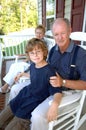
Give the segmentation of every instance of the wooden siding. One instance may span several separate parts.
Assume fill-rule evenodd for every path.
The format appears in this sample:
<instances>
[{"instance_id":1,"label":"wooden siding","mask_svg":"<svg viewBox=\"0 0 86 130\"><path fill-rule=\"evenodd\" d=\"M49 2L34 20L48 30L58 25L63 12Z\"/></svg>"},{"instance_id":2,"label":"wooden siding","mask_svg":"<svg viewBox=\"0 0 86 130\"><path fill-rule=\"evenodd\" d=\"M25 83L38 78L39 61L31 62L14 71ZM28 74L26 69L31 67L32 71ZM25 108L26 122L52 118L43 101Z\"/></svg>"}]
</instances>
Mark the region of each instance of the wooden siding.
<instances>
[{"instance_id":1,"label":"wooden siding","mask_svg":"<svg viewBox=\"0 0 86 130\"><path fill-rule=\"evenodd\" d=\"M86 0L64 0L62 4L62 1L55 0L58 5L56 5L56 10L55 8L56 11L55 18L58 17L60 17L59 14L60 16L61 14L61 18L63 13L63 17L68 18L71 22L72 27L72 31L80 31L85 30L85 25L83 23L84 19L83 21L85 15L83 14L86 13L84 10L84 7L86 3ZM39 3L38 7L38 9L39 11L37 12L42 12L42 6L41 8L42 5L40 3L42 3L42 0L38 0ZM42 14L40 13L38 21L40 22L38 23L43 23L42 20ZM85 20L86 22L86 17ZM78 5L78 9L77 7ZM46 18L45 19L46 21Z\"/></svg>"},{"instance_id":2,"label":"wooden siding","mask_svg":"<svg viewBox=\"0 0 86 130\"><path fill-rule=\"evenodd\" d=\"M42 23L46 28L46 0L42 0Z\"/></svg>"},{"instance_id":3,"label":"wooden siding","mask_svg":"<svg viewBox=\"0 0 86 130\"><path fill-rule=\"evenodd\" d=\"M59 17L64 17L64 12L65 4L65 0L56 0L56 18Z\"/></svg>"},{"instance_id":4,"label":"wooden siding","mask_svg":"<svg viewBox=\"0 0 86 130\"><path fill-rule=\"evenodd\" d=\"M83 23L84 13L85 3L86 1L84 0L72 0L72 4L71 13L71 20L72 30L75 31L82 31Z\"/></svg>"}]
</instances>

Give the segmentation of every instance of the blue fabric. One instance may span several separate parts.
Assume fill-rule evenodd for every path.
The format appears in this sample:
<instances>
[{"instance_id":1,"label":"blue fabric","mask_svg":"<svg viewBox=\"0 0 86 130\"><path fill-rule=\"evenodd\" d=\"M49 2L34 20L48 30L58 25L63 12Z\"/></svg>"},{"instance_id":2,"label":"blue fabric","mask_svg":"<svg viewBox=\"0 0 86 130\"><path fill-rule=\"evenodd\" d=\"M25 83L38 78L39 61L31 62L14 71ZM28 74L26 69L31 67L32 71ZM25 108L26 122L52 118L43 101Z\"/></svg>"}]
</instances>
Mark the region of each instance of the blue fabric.
<instances>
[{"instance_id":1,"label":"blue fabric","mask_svg":"<svg viewBox=\"0 0 86 130\"><path fill-rule=\"evenodd\" d=\"M37 106L50 95L53 95L55 93L61 93L61 88L55 88L50 85L49 80L50 76L54 76L55 75L55 71L53 69L49 64L41 68L35 68L35 65L32 63L30 67L30 72L31 84L23 88L20 92L14 99L10 101L10 106L15 116L25 119L30 119L31 115L31 113L36 106Z\"/></svg>"},{"instance_id":2,"label":"blue fabric","mask_svg":"<svg viewBox=\"0 0 86 130\"><path fill-rule=\"evenodd\" d=\"M61 53L57 45L56 45L51 49L48 59L48 61L61 76L62 78L66 79L70 79L71 61L72 62L74 51L76 49L74 49L77 45L73 43L73 42L72 40L67 50L63 53ZM79 47L77 56L76 60L76 64L75 69L73 80L78 80L78 79L86 81L86 50L85 50L82 48L78 46Z\"/></svg>"}]
</instances>

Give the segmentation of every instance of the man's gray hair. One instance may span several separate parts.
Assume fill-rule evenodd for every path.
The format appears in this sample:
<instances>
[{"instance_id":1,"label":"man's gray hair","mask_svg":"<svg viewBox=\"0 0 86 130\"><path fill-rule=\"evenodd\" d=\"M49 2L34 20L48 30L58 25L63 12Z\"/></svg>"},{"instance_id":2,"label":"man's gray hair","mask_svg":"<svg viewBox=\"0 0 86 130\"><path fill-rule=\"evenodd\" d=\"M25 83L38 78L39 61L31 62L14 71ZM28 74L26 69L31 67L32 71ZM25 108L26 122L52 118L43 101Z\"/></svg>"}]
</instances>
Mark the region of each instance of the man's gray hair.
<instances>
[{"instance_id":1,"label":"man's gray hair","mask_svg":"<svg viewBox=\"0 0 86 130\"><path fill-rule=\"evenodd\" d=\"M54 20L52 26L53 28L54 23L61 22L59 21L64 21L68 27L71 27L71 23L70 23L69 19L65 18L58 18ZM51 29L52 29L52 28L51 27Z\"/></svg>"}]
</instances>

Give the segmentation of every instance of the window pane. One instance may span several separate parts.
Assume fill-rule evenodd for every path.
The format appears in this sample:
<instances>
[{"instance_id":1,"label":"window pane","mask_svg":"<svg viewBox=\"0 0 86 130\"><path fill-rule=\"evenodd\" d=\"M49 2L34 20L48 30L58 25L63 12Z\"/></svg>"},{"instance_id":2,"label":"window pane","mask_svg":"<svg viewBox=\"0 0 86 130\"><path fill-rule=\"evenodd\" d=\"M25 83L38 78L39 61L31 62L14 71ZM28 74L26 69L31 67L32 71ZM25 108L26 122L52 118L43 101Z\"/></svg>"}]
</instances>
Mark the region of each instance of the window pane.
<instances>
[{"instance_id":1,"label":"window pane","mask_svg":"<svg viewBox=\"0 0 86 130\"><path fill-rule=\"evenodd\" d=\"M55 0L46 0L46 24L47 30L50 30L51 28L51 26L55 16Z\"/></svg>"},{"instance_id":2,"label":"window pane","mask_svg":"<svg viewBox=\"0 0 86 130\"><path fill-rule=\"evenodd\" d=\"M54 15L54 0L46 0L46 14L47 16Z\"/></svg>"}]
</instances>

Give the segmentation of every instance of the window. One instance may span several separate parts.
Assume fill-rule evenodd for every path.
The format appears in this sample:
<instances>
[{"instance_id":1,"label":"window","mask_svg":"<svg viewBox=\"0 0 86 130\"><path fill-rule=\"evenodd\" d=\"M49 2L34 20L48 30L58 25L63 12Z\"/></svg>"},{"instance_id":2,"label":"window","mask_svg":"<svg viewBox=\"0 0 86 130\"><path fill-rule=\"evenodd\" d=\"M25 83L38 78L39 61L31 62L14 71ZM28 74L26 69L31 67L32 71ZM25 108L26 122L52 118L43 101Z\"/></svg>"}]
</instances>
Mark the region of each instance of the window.
<instances>
[{"instance_id":1,"label":"window","mask_svg":"<svg viewBox=\"0 0 86 130\"><path fill-rule=\"evenodd\" d=\"M55 0L46 0L46 29L49 30L51 29L51 26L55 16Z\"/></svg>"}]
</instances>

